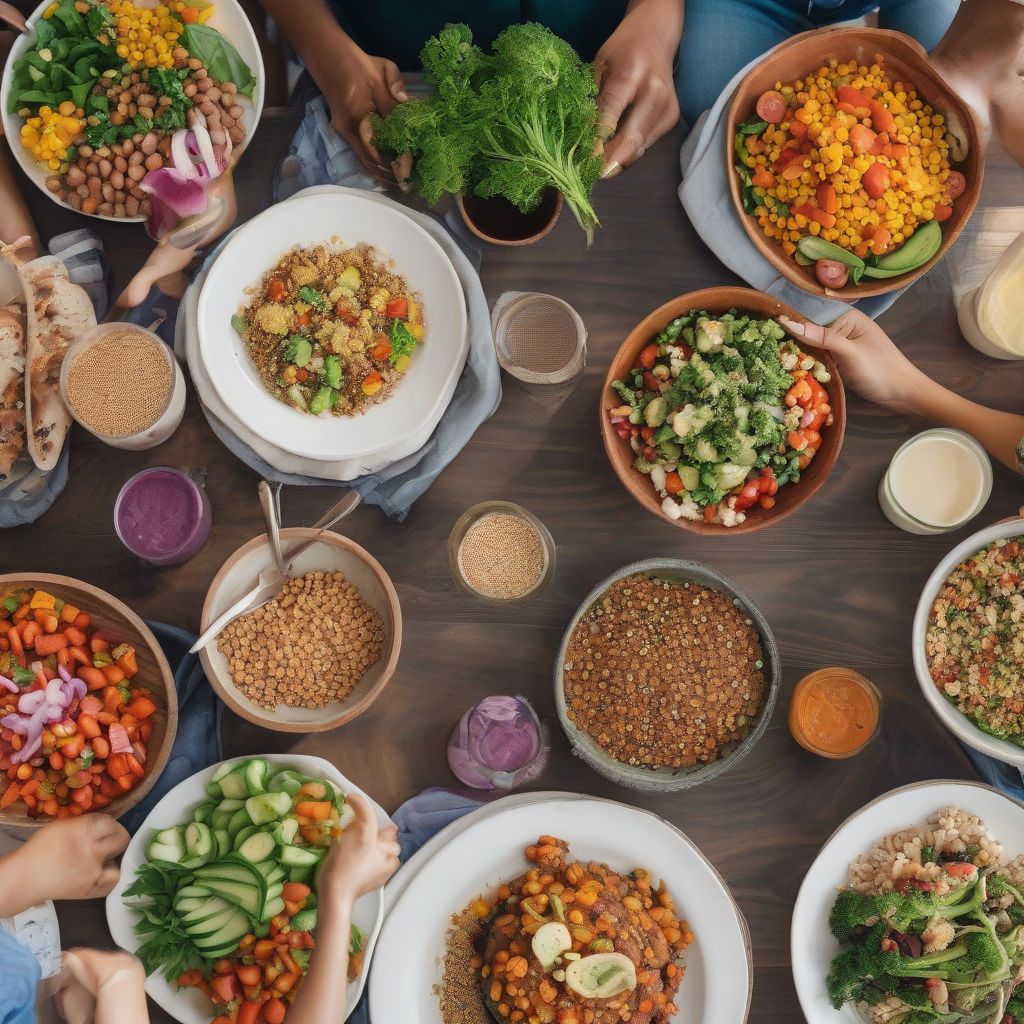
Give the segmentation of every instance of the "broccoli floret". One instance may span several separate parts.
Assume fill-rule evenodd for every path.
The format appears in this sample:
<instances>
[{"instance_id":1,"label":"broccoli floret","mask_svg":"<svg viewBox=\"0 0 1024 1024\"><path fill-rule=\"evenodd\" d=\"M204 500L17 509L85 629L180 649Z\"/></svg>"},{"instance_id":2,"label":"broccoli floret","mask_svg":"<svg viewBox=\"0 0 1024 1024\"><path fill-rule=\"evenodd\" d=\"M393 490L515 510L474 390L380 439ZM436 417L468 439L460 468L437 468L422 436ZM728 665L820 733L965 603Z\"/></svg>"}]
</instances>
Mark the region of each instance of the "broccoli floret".
<instances>
[{"instance_id":1,"label":"broccoli floret","mask_svg":"<svg viewBox=\"0 0 1024 1024\"><path fill-rule=\"evenodd\" d=\"M1015 993L1011 996L1006 1005L1005 1012L1011 1019L1011 1024L1024 1024L1024 995Z\"/></svg>"},{"instance_id":2,"label":"broccoli floret","mask_svg":"<svg viewBox=\"0 0 1024 1024\"><path fill-rule=\"evenodd\" d=\"M1018 888L1009 881L1005 876L998 874L991 874L987 876L986 883L987 894L989 898L998 898L1010 894L1016 902L1024 906L1024 897Z\"/></svg>"},{"instance_id":3,"label":"broccoli floret","mask_svg":"<svg viewBox=\"0 0 1024 1024\"><path fill-rule=\"evenodd\" d=\"M1009 959L1003 945L991 934L986 931L969 932L962 937L967 949L965 960L971 961L972 965L968 968L973 976L982 975L988 979L1005 973L1009 966Z\"/></svg>"},{"instance_id":4,"label":"broccoli floret","mask_svg":"<svg viewBox=\"0 0 1024 1024\"><path fill-rule=\"evenodd\" d=\"M785 429L781 423L776 420L768 410L762 407L757 407L751 412L749 420L749 429L753 434L757 446L768 446L775 447L782 439L785 433Z\"/></svg>"}]
</instances>

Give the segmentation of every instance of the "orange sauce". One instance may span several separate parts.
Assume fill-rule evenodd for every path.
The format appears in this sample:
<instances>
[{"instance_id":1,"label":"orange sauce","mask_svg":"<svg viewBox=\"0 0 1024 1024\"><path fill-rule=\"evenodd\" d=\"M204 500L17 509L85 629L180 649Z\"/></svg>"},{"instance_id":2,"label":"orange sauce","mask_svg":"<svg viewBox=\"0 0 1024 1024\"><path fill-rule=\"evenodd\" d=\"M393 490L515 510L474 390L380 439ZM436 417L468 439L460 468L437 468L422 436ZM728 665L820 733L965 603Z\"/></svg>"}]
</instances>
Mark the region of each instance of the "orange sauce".
<instances>
[{"instance_id":1,"label":"orange sauce","mask_svg":"<svg viewBox=\"0 0 1024 1024\"><path fill-rule=\"evenodd\" d=\"M797 684L790 703L789 724L792 735L801 746L824 757L845 758L858 753L876 734L880 718L881 696L875 685L852 670L841 668L824 668L808 675Z\"/></svg>"}]
</instances>

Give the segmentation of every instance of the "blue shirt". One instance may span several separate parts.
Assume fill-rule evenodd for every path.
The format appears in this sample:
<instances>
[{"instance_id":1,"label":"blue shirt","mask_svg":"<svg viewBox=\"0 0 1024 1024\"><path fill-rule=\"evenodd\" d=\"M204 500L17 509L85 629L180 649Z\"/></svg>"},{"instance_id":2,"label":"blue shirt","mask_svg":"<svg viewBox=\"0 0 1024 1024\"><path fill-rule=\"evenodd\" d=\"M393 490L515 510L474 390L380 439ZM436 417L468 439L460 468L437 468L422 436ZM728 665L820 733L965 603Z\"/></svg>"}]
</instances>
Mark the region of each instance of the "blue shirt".
<instances>
[{"instance_id":1,"label":"blue shirt","mask_svg":"<svg viewBox=\"0 0 1024 1024\"><path fill-rule=\"evenodd\" d=\"M39 966L33 954L4 929L0 927L0 1024L35 1024L36 991L41 975Z\"/></svg>"}]
</instances>

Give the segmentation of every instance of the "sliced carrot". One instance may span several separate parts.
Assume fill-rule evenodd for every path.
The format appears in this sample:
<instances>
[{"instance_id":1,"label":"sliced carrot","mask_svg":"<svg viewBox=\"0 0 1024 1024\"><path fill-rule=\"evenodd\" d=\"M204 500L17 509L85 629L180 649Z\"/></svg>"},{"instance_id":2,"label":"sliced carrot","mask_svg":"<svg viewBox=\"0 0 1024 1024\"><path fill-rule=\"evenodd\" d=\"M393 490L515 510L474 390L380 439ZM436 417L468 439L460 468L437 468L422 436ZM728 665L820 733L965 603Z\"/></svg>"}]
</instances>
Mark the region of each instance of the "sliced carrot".
<instances>
[{"instance_id":1,"label":"sliced carrot","mask_svg":"<svg viewBox=\"0 0 1024 1024\"><path fill-rule=\"evenodd\" d=\"M25 653L21 638L16 627L12 627L7 633L7 638L9 642L11 652L20 658Z\"/></svg>"},{"instance_id":2,"label":"sliced carrot","mask_svg":"<svg viewBox=\"0 0 1024 1024\"><path fill-rule=\"evenodd\" d=\"M63 634L52 634L37 637L34 644L35 653L41 657L46 657L68 646L68 638Z\"/></svg>"},{"instance_id":3,"label":"sliced carrot","mask_svg":"<svg viewBox=\"0 0 1024 1024\"><path fill-rule=\"evenodd\" d=\"M101 689L107 686L107 680L102 671L90 665L86 664L81 666L78 670L77 674L86 684L89 690L94 690Z\"/></svg>"},{"instance_id":4,"label":"sliced carrot","mask_svg":"<svg viewBox=\"0 0 1024 1024\"><path fill-rule=\"evenodd\" d=\"M59 614L59 619L66 624L72 624L80 612L79 608L69 603L65 603Z\"/></svg>"},{"instance_id":5,"label":"sliced carrot","mask_svg":"<svg viewBox=\"0 0 1024 1024\"><path fill-rule=\"evenodd\" d=\"M0 797L0 809L5 808L16 802L19 798L21 794L21 787L19 783L15 781L11 781Z\"/></svg>"},{"instance_id":6,"label":"sliced carrot","mask_svg":"<svg viewBox=\"0 0 1024 1024\"><path fill-rule=\"evenodd\" d=\"M149 717L155 713L157 709L156 704L147 697L140 696L134 698L129 704L127 709L128 713L138 719L144 719Z\"/></svg>"},{"instance_id":7,"label":"sliced carrot","mask_svg":"<svg viewBox=\"0 0 1024 1024\"><path fill-rule=\"evenodd\" d=\"M25 624L21 634L21 638L23 645L27 648L32 648L36 640L43 632L42 626L36 621L30 621Z\"/></svg>"},{"instance_id":8,"label":"sliced carrot","mask_svg":"<svg viewBox=\"0 0 1024 1024\"><path fill-rule=\"evenodd\" d=\"M125 680L125 674L122 668L115 664L111 664L103 667L101 670L107 680L107 682L115 686Z\"/></svg>"},{"instance_id":9,"label":"sliced carrot","mask_svg":"<svg viewBox=\"0 0 1024 1024\"><path fill-rule=\"evenodd\" d=\"M82 735L89 739L95 738L100 736L102 731L96 719L91 715L84 713L80 713L77 722L77 726Z\"/></svg>"},{"instance_id":10,"label":"sliced carrot","mask_svg":"<svg viewBox=\"0 0 1024 1024\"><path fill-rule=\"evenodd\" d=\"M89 627L92 621L90 616L84 612L80 612L73 621L74 626L80 629L85 629Z\"/></svg>"},{"instance_id":11,"label":"sliced carrot","mask_svg":"<svg viewBox=\"0 0 1024 1024\"><path fill-rule=\"evenodd\" d=\"M73 626L68 626L63 630L64 634L68 639L70 645L75 646L79 646L84 645L87 641L87 637L84 631Z\"/></svg>"}]
</instances>

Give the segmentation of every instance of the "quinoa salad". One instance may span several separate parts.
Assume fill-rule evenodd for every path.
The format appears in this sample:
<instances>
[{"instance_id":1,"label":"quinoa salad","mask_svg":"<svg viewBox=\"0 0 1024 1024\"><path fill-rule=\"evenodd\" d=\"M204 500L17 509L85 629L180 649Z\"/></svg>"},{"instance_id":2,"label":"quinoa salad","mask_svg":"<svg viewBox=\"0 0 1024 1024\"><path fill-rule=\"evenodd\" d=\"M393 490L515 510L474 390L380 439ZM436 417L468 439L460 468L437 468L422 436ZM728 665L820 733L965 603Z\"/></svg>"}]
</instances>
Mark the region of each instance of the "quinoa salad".
<instances>
[{"instance_id":1,"label":"quinoa salad","mask_svg":"<svg viewBox=\"0 0 1024 1024\"><path fill-rule=\"evenodd\" d=\"M424 334L423 304L400 275L395 273L372 246L364 244L341 250L324 245L297 247L286 253L253 290L253 298L232 319L232 326L243 337L249 357L268 391L281 401L311 415L354 416L387 399L408 370Z\"/></svg>"},{"instance_id":2,"label":"quinoa salad","mask_svg":"<svg viewBox=\"0 0 1024 1024\"><path fill-rule=\"evenodd\" d=\"M639 352L631 373L611 385L623 403L607 410L614 431L635 453L633 469L648 476L660 498L663 513L673 521L682 518L733 527L774 507L779 488L798 481L822 444L822 432L833 423L827 385L831 378L823 363L803 351L776 320L756 318L733 309L719 316L694 310L673 320Z\"/></svg>"},{"instance_id":3,"label":"quinoa salad","mask_svg":"<svg viewBox=\"0 0 1024 1024\"><path fill-rule=\"evenodd\" d=\"M841 886L829 916L829 928L843 948L834 958L825 984L836 1010L850 1002L868 1024L981 1024L987 1022L1016 1024L1024 1019L1024 997L1019 992L1024 965L1024 856L1008 858L1001 844L981 819L953 806L936 812L924 822L883 838L851 863L845 885Z\"/></svg>"},{"instance_id":4,"label":"quinoa salad","mask_svg":"<svg viewBox=\"0 0 1024 1024\"><path fill-rule=\"evenodd\" d=\"M995 541L956 567L940 589L931 610L924 648L931 677L944 696L983 732L1024 745L1024 635L1020 629L1024 608L1024 548L1019 537Z\"/></svg>"}]
</instances>

